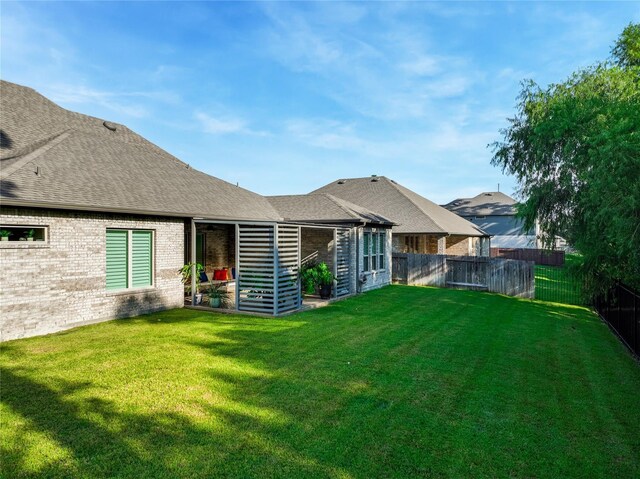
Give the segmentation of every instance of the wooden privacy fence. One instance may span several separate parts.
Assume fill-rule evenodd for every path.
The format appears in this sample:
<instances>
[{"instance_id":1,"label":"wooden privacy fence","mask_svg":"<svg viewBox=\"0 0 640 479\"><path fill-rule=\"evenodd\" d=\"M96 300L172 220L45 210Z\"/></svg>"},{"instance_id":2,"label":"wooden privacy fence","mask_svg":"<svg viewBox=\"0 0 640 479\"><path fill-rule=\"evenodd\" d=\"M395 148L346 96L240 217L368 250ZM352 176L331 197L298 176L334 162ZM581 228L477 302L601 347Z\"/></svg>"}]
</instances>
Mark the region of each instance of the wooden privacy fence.
<instances>
[{"instance_id":1,"label":"wooden privacy fence","mask_svg":"<svg viewBox=\"0 0 640 479\"><path fill-rule=\"evenodd\" d=\"M534 298L535 284L533 262L496 258L464 256L429 255L425 254L393 253L392 276L394 282L411 285L417 285L484 290L517 297Z\"/></svg>"},{"instance_id":2,"label":"wooden privacy fence","mask_svg":"<svg viewBox=\"0 0 640 479\"><path fill-rule=\"evenodd\" d=\"M565 259L565 252L561 250L527 249L529 248L490 248L490 256L493 258L516 259L514 260L533 261L538 265L555 266L560 266L564 265Z\"/></svg>"}]
</instances>

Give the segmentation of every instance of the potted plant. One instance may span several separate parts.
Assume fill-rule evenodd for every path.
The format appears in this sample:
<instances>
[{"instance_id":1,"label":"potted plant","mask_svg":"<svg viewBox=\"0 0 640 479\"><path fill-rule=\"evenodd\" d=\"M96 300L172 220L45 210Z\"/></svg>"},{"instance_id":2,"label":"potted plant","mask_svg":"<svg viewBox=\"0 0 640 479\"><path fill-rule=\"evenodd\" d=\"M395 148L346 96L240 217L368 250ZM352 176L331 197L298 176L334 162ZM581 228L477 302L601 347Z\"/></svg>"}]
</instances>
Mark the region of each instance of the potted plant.
<instances>
[{"instance_id":1,"label":"potted plant","mask_svg":"<svg viewBox=\"0 0 640 479\"><path fill-rule=\"evenodd\" d=\"M8 230L3 229L1 230L0 231L0 235L1 241L9 241L9 236L13 235L12 234L12 232Z\"/></svg>"},{"instance_id":2,"label":"potted plant","mask_svg":"<svg viewBox=\"0 0 640 479\"><path fill-rule=\"evenodd\" d=\"M182 282L185 286L185 295L191 296L191 278L192 270L195 264L196 274L196 292L195 296L194 305L199 305L202 301L202 295L199 291L200 282L200 273L204 271L204 267L198 263L193 263L191 262L186 264L178 271L182 278Z\"/></svg>"},{"instance_id":3,"label":"potted plant","mask_svg":"<svg viewBox=\"0 0 640 479\"><path fill-rule=\"evenodd\" d=\"M333 282L337 279L327 266L326 263L322 262L316 266L317 283L320 289L320 297L323 299L329 299L331 295L331 291L333 286Z\"/></svg>"},{"instance_id":4,"label":"potted plant","mask_svg":"<svg viewBox=\"0 0 640 479\"><path fill-rule=\"evenodd\" d=\"M231 301L230 298L229 293L226 289L226 285L221 283L216 284L214 283L209 286L208 293L209 303L212 308L218 308L222 307L225 308L229 307Z\"/></svg>"},{"instance_id":5,"label":"potted plant","mask_svg":"<svg viewBox=\"0 0 640 479\"><path fill-rule=\"evenodd\" d=\"M29 229L25 234L27 241L34 241L35 231L34 229Z\"/></svg>"},{"instance_id":6,"label":"potted plant","mask_svg":"<svg viewBox=\"0 0 640 479\"><path fill-rule=\"evenodd\" d=\"M309 262L301 266L299 272L302 289L303 294L311 294L315 293L318 283L317 263L313 262Z\"/></svg>"}]
</instances>

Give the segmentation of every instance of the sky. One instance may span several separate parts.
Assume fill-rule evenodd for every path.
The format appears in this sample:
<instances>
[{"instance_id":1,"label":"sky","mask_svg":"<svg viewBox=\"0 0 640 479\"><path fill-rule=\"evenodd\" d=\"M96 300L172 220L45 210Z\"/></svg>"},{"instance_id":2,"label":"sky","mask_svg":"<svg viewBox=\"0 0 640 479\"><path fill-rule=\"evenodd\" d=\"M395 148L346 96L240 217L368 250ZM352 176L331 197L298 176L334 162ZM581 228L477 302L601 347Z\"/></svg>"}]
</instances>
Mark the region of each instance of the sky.
<instances>
[{"instance_id":1,"label":"sky","mask_svg":"<svg viewBox=\"0 0 640 479\"><path fill-rule=\"evenodd\" d=\"M491 143L501 139L500 131L514 114L521 81L531 78L543 86L564 80L572 72L609 57L613 43L627 23L640 21L640 2L613 3L495 2L254 3L244 2L1 2L0 7L0 78L34 88L63 107L125 125L197 169L265 195L307 193L339 178L384 175L438 203L497 189L514 195L517 182L491 165Z\"/></svg>"}]
</instances>

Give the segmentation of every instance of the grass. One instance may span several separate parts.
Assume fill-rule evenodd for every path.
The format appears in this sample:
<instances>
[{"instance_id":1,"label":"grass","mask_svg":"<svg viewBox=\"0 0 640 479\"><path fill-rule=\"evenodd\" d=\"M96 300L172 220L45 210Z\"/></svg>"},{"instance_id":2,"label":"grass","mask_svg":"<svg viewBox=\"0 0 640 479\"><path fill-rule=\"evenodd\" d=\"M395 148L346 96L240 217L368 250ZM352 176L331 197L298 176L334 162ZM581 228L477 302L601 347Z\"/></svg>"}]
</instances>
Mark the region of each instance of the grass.
<instances>
[{"instance_id":1,"label":"grass","mask_svg":"<svg viewBox=\"0 0 640 479\"><path fill-rule=\"evenodd\" d=\"M158 478L261 477L404 478L408 477L541 478L640 478L640 368L609 330L587 309L475 292L401 286L391 286L324 308L279 319L269 319L178 310L89 326L45 337L14 341L2 345L1 440L2 471L5 477L113 477Z\"/></svg>"},{"instance_id":2,"label":"grass","mask_svg":"<svg viewBox=\"0 0 640 479\"><path fill-rule=\"evenodd\" d=\"M581 260L579 255L573 254L567 254L565 257L565 265L560 267L535 265L535 296L538 300L567 304L580 305L584 304L585 298L583 297L582 288L579 279L579 271L577 267Z\"/></svg>"}]
</instances>

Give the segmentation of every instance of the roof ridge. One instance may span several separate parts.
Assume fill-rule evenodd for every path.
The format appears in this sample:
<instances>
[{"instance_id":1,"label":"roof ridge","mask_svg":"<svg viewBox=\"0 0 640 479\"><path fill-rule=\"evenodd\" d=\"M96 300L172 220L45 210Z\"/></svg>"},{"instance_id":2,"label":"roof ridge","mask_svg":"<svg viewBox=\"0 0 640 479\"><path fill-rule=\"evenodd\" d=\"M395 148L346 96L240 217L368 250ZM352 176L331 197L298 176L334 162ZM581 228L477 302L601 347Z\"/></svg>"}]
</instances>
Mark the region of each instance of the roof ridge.
<instances>
[{"instance_id":1,"label":"roof ridge","mask_svg":"<svg viewBox=\"0 0 640 479\"><path fill-rule=\"evenodd\" d=\"M0 171L0 179L6 179L18 170L44 153L57 145L63 141L69 136L72 129L67 129L42 141L41 146L34 149L30 148L26 148L24 152L11 157L5 158L3 159L19 158L17 161Z\"/></svg>"},{"instance_id":2,"label":"roof ridge","mask_svg":"<svg viewBox=\"0 0 640 479\"><path fill-rule=\"evenodd\" d=\"M362 219L360 216L356 215L347 209L344 204L341 203L341 201L345 201L347 200L341 200L333 195L332 195L328 193L321 193L324 195L329 199L335 203L340 209L346 213L351 217L357 219ZM359 206L352 203L347 201L348 202L346 203L354 204L355 206Z\"/></svg>"},{"instance_id":3,"label":"roof ridge","mask_svg":"<svg viewBox=\"0 0 640 479\"><path fill-rule=\"evenodd\" d=\"M433 216L433 215L426 211L404 192L398 187L406 188L404 186L400 185L394 181L390 180L389 178L383 177L385 179L402 195L406 198L416 207L424 214L428 216L434 224L440 228L444 233L448 230L442 226ZM423 197L426 201L431 201L424 197ZM422 196L417 193L413 192L417 195ZM438 206L440 205L436 205L434 202L434 205Z\"/></svg>"}]
</instances>

